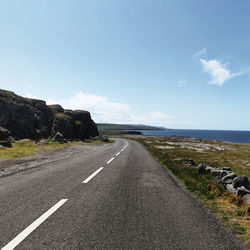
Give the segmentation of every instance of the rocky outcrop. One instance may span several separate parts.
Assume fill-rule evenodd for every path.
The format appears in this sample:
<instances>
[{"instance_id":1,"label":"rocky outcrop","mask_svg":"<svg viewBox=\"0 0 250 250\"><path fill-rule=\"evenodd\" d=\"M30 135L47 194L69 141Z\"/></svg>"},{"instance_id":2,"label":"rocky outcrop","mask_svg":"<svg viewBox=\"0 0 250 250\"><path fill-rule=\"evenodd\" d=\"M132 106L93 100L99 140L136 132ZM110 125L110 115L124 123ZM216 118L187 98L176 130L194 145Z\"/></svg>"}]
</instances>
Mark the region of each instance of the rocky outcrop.
<instances>
[{"instance_id":1,"label":"rocky outcrop","mask_svg":"<svg viewBox=\"0 0 250 250\"><path fill-rule=\"evenodd\" d=\"M51 111L46 104L45 101L25 98L17 95L10 91L0 90L0 126L1 126L9 130L12 136L17 139L21 139L25 138L36 139L49 136L51 132L51 128L53 121L53 116Z\"/></svg>"},{"instance_id":2,"label":"rocky outcrop","mask_svg":"<svg viewBox=\"0 0 250 250\"><path fill-rule=\"evenodd\" d=\"M218 178L218 183L219 183L223 184L228 191L242 197L249 205L250 203L250 192L249 181L247 177L245 176L239 176L235 173L234 173L230 167L226 167L218 168L205 163L200 163L197 168L199 174L210 174Z\"/></svg>"},{"instance_id":3,"label":"rocky outcrop","mask_svg":"<svg viewBox=\"0 0 250 250\"><path fill-rule=\"evenodd\" d=\"M81 140L96 136L98 135L97 127L93 120L92 120L89 112L80 110L75 111L69 110L65 110L59 105L53 105L47 106L45 101L20 97L12 92L4 90L0 90L0 126L9 131L10 135L16 139L22 139L27 138L37 140L51 136L55 136L57 132L61 133L65 139L81 139Z\"/></svg>"},{"instance_id":4,"label":"rocky outcrop","mask_svg":"<svg viewBox=\"0 0 250 250\"><path fill-rule=\"evenodd\" d=\"M98 135L98 130L96 125L91 118L90 113L86 111L78 110L74 111L70 110L65 110L60 106L58 104L56 108L55 105L53 105L48 107L52 108L51 109L54 115L54 119L52 127L52 135L54 135L58 132L59 132L67 139L80 139L82 140Z\"/></svg>"}]
</instances>

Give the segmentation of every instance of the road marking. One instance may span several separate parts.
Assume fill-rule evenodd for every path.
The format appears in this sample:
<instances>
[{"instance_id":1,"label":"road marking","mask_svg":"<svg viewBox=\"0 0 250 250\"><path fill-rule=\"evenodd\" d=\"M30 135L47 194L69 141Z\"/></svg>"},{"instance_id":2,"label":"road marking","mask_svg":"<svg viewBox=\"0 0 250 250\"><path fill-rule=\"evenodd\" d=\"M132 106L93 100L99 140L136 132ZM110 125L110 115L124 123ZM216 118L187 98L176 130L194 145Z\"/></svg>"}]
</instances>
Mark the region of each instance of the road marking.
<instances>
[{"instance_id":1,"label":"road marking","mask_svg":"<svg viewBox=\"0 0 250 250\"><path fill-rule=\"evenodd\" d=\"M119 156L120 152L119 152L115 155L118 156Z\"/></svg>"},{"instance_id":2,"label":"road marking","mask_svg":"<svg viewBox=\"0 0 250 250\"><path fill-rule=\"evenodd\" d=\"M116 157L112 157L107 163L108 164L114 160L115 158Z\"/></svg>"},{"instance_id":3,"label":"road marking","mask_svg":"<svg viewBox=\"0 0 250 250\"><path fill-rule=\"evenodd\" d=\"M46 212L37 219L29 226L19 234L11 241L5 246L0 250L11 250L13 249L19 244L30 234L40 225L57 210L66 202L69 200L67 199L62 199L52 207Z\"/></svg>"},{"instance_id":4,"label":"road marking","mask_svg":"<svg viewBox=\"0 0 250 250\"><path fill-rule=\"evenodd\" d=\"M86 184L87 183L96 175L104 168L102 167L97 170L86 179L81 183L84 183Z\"/></svg>"},{"instance_id":5,"label":"road marking","mask_svg":"<svg viewBox=\"0 0 250 250\"><path fill-rule=\"evenodd\" d=\"M124 147L121 151L122 153L124 151Z\"/></svg>"}]
</instances>

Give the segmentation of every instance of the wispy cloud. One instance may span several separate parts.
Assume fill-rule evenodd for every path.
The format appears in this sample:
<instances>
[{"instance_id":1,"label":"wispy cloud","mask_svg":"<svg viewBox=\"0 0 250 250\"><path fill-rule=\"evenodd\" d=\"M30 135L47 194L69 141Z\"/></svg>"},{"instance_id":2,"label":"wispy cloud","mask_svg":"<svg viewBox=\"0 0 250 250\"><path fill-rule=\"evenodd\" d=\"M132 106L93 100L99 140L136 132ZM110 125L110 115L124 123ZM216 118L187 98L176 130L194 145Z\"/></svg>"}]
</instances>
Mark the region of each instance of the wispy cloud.
<instances>
[{"instance_id":1,"label":"wispy cloud","mask_svg":"<svg viewBox=\"0 0 250 250\"><path fill-rule=\"evenodd\" d=\"M186 80L184 79L180 79L177 83L179 87L187 85L186 84Z\"/></svg>"},{"instance_id":2,"label":"wispy cloud","mask_svg":"<svg viewBox=\"0 0 250 250\"><path fill-rule=\"evenodd\" d=\"M129 105L123 103L110 101L107 97L84 93L83 92L79 92L69 99L59 100L53 100L47 99L46 102L48 104L54 104L56 103L62 105L66 109L79 109L86 110L90 111L91 115L96 122L112 123L139 124L143 124L159 126L172 127L180 127L186 125L192 125L192 122L186 122L178 121L164 112L159 112L157 111L153 112L149 112L143 115L136 115ZM25 96L29 98L42 99L32 94L28 93Z\"/></svg>"},{"instance_id":3,"label":"wispy cloud","mask_svg":"<svg viewBox=\"0 0 250 250\"><path fill-rule=\"evenodd\" d=\"M196 52L193 56L194 59L201 57L201 56L206 54L207 50L208 49L204 48Z\"/></svg>"},{"instance_id":4,"label":"wispy cloud","mask_svg":"<svg viewBox=\"0 0 250 250\"><path fill-rule=\"evenodd\" d=\"M232 72L228 69L227 68L228 63L222 64L221 62L214 59L215 60L209 60L207 61L203 59L200 59L200 61L203 67L203 71L207 73L211 76L211 81L207 82L210 84L214 85L221 86L227 81L233 78L234 77L242 75L246 73L246 71L243 71L235 73L230 73Z\"/></svg>"}]
</instances>

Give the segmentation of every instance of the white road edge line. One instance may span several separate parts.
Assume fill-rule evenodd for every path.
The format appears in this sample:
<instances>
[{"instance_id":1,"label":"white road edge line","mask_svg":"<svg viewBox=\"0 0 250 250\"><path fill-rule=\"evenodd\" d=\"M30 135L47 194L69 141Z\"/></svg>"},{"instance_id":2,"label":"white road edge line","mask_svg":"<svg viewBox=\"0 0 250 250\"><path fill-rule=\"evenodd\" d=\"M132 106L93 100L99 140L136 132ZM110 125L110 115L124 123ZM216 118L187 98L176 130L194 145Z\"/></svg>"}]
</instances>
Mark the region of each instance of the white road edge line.
<instances>
[{"instance_id":1,"label":"white road edge line","mask_svg":"<svg viewBox=\"0 0 250 250\"><path fill-rule=\"evenodd\" d=\"M85 184L87 183L96 175L104 168L102 167L97 170L87 178L83 181L81 182Z\"/></svg>"},{"instance_id":2,"label":"white road edge line","mask_svg":"<svg viewBox=\"0 0 250 250\"><path fill-rule=\"evenodd\" d=\"M115 155L118 156L119 156L120 152L119 152Z\"/></svg>"},{"instance_id":3,"label":"white road edge line","mask_svg":"<svg viewBox=\"0 0 250 250\"><path fill-rule=\"evenodd\" d=\"M11 250L13 249L19 244L30 234L40 225L57 210L66 202L69 200L67 199L62 199L52 207L46 212L37 219L29 226L19 234L5 246L0 250Z\"/></svg>"},{"instance_id":4,"label":"white road edge line","mask_svg":"<svg viewBox=\"0 0 250 250\"><path fill-rule=\"evenodd\" d=\"M107 163L108 164L114 160L115 158L116 157L112 157Z\"/></svg>"}]
</instances>

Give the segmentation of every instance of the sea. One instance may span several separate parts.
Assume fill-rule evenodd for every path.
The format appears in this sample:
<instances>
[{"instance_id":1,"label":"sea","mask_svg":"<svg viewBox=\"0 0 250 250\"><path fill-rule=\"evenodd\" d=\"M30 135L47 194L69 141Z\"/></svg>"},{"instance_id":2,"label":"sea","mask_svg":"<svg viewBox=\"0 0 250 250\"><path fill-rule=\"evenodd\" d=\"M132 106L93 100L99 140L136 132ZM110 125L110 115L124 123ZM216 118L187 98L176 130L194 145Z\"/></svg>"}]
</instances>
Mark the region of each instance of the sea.
<instances>
[{"instance_id":1,"label":"sea","mask_svg":"<svg viewBox=\"0 0 250 250\"><path fill-rule=\"evenodd\" d=\"M184 136L188 137L216 140L231 142L240 143L250 144L250 131L239 131L219 130L195 130L175 129L168 129L164 130L135 130L140 132L145 135L160 136Z\"/></svg>"}]
</instances>

